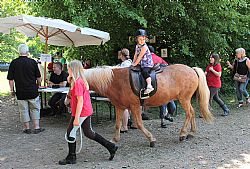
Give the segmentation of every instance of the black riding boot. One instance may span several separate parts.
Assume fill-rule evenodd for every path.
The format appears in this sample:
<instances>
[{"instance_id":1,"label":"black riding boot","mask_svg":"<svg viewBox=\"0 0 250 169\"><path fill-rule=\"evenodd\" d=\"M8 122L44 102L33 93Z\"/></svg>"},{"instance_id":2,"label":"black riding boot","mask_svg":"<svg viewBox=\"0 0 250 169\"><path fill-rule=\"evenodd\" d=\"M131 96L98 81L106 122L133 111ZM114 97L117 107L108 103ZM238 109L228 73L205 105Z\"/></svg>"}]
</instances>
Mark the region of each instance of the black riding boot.
<instances>
[{"instance_id":1,"label":"black riding boot","mask_svg":"<svg viewBox=\"0 0 250 169\"><path fill-rule=\"evenodd\" d=\"M164 118L169 121L172 122L173 122L173 119L169 113L164 117Z\"/></svg>"},{"instance_id":2,"label":"black riding boot","mask_svg":"<svg viewBox=\"0 0 250 169\"><path fill-rule=\"evenodd\" d=\"M103 146L106 147L110 154L109 160L112 160L113 159L118 148L114 143L110 142L97 133L95 133L95 137L94 140L99 143Z\"/></svg>"},{"instance_id":3,"label":"black riding boot","mask_svg":"<svg viewBox=\"0 0 250 169\"><path fill-rule=\"evenodd\" d=\"M69 153L65 159L59 161L59 164L62 165L71 164L75 164L76 162L76 142L72 143L68 143L69 151ZM69 140L71 140L70 138L69 136Z\"/></svg>"},{"instance_id":4,"label":"black riding boot","mask_svg":"<svg viewBox=\"0 0 250 169\"><path fill-rule=\"evenodd\" d=\"M167 128L167 124L165 123L164 122L164 118L161 118L161 128Z\"/></svg>"},{"instance_id":5,"label":"black riding boot","mask_svg":"<svg viewBox=\"0 0 250 169\"><path fill-rule=\"evenodd\" d=\"M228 108L225 104L220 107L222 108L224 112L221 116L228 116L230 112L229 108Z\"/></svg>"}]
</instances>

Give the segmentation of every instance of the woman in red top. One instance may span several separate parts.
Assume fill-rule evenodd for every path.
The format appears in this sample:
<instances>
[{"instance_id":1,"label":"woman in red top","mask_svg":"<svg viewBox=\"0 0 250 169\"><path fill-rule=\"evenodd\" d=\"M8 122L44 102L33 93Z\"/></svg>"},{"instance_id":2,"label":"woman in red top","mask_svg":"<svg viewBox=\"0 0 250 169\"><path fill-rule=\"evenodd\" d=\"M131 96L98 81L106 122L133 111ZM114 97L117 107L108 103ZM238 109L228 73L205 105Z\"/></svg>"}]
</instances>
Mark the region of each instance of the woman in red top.
<instances>
[{"instance_id":1,"label":"woman in red top","mask_svg":"<svg viewBox=\"0 0 250 169\"><path fill-rule=\"evenodd\" d=\"M91 116L93 112L89 91L89 86L84 76L82 63L78 60L74 60L68 64L69 82L71 84L70 95L71 99L70 104L72 113L69 125L67 129L67 138L69 150L68 156L64 159L59 161L60 165L72 164L76 163L76 132L81 126L85 136L99 143L103 146L106 147L110 154L109 160L113 159L118 148L114 143L110 142L97 133L92 130L91 120Z\"/></svg>"},{"instance_id":2,"label":"woman in red top","mask_svg":"<svg viewBox=\"0 0 250 169\"><path fill-rule=\"evenodd\" d=\"M218 93L220 87L221 89L221 78L220 80L222 69L220 63L220 58L218 54L212 54L210 57L210 64L206 67L206 71L205 71L207 82L210 92L210 106L212 102L212 100L215 100L220 106L223 110L225 112L221 115L223 116L227 116L228 115L230 111L224 102L220 99Z\"/></svg>"}]
</instances>

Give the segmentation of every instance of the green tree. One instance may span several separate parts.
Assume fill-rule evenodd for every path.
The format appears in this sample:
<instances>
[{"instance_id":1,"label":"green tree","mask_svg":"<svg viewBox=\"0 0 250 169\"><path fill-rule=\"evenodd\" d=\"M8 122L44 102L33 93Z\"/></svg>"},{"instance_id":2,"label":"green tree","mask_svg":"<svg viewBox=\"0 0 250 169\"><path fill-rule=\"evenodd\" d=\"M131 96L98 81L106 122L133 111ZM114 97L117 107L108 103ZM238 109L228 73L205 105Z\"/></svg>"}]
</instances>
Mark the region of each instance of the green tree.
<instances>
[{"instance_id":1,"label":"green tree","mask_svg":"<svg viewBox=\"0 0 250 169\"><path fill-rule=\"evenodd\" d=\"M18 44L22 43L26 41L26 38L22 35L14 31L11 31L13 32L9 35L4 35L0 33L0 60L8 61L9 62L10 61L18 55L17 48ZM26 3L25 3L21 0L14 1L12 0L3 0L1 1L0 2L0 17L4 17L13 16L21 14L26 14L30 12L29 8L28 8Z\"/></svg>"},{"instance_id":2,"label":"green tree","mask_svg":"<svg viewBox=\"0 0 250 169\"><path fill-rule=\"evenodd\" d=\"M59 48L55 47L50 47L53 51L58 50L62 50L68 59L90 59L99 64L115 64L117 60L117 51L124 46L131 50L133 56L134 44L130 44L128 40L129 36L133 36L135 31L139 28L145 28L151 35L156 36L156 44L152 44L156 47L158 53L161 48L168 48L169 57L166 59L173 63L183 63L192 66L198 66L204 68L208 63L208 57L210 53L215 52L221 54L222 58L222 64L225 68L224 62L229 59L233 61L234 55L234 50L239 47L246 48L249 56L250 26L249 28L250 18L249 0L176 0L125 0L39 0L27 5L32 9L32 13L38 16L45 16L53 18L59 18L83 27L85 26L109 32L111 37L109 42L101 46L90 46L74 48L70 47ZM226 82L230 80L229 72L226 68L222 79Z\"/></svg>"},{"instance_id":3,"label":"green tree","mask_svg":"<svg viewBox=\"0 0 250 169\"><path fill-rule=\"evenodd\" d=\"M108 52L108 56L116 55L117 48L126 47L131 47L128 42L128 36L133 35L137 28L145 28L153 35L157 36L158 43L156 46L164 45L170 49L175 62L179 62L187 64L204 66L206 63L206 58L209 53L214 51L219 52L228 59L226 54L231 53L238 45L249 49L248 39L249 41L249 3L245 0L238 0L232 1L224 0L214 1L194 0L190 1L182 0L170 0L166 1L154 0L143 0L139 1L133 0L89 0L85 1L75 0L52 1L48 0L45 0L33 3L34 11L40 15L63 19L81 26L87 26L109 32L111 36L111 41L101 49L104 53ZM90 55L94 50L98 56L101 50L98 47L89 52L82 53L86 47L76 49L79 56L83 54ZM110 62L115 58L113 56L111 61L108 57L102 57L98 59L103 59Z\"/></svg>"}]
</instances>

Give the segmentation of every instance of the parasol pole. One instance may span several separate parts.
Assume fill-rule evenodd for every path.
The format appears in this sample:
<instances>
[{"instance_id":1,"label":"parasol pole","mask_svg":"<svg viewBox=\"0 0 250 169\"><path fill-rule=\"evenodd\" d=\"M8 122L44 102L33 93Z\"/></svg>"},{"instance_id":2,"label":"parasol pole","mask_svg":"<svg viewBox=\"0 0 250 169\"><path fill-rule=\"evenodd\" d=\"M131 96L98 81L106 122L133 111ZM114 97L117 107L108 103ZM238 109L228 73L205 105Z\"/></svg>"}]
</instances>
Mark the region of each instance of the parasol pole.
<instances>
[{"instance_id":1,"label":"parasol pole","mask_svg":"<svg viewBox=\"0 0 250 169\"><path fill-rule=\"evenodd\" d=\"M48 54L48 26L46 26L45 29L45 54ZM46 77L47 73L46 72L46 66L47 68L46 64L46 60L44 63L44 86L46 86Z\"/></svg>"}]
</instances>

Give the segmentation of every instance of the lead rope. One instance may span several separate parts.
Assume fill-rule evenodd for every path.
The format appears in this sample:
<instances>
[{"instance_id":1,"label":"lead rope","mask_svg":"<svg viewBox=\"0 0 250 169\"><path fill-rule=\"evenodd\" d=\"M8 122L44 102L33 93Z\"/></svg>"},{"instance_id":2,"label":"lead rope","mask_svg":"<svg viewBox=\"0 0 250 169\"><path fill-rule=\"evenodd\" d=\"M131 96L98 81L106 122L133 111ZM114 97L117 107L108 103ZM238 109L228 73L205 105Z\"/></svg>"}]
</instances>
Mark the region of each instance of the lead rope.
<instances>
[{"instance_id":1,"label":"lead rope","mask_svg":"<svg viewBox=\"0 0 250 169\"><path fill-rule=\"evenodd\" d=\"M76 130L75 133L75 136L77 131L80 127L80 131L79 130L80 134L80 146L77 152L75 153L78 154L79 154L82 148L82 146L83 138L81 125L83 122L87 117L80 117L80 121L79 128L78 126L77 125L78 128L77 129L75 127L74 125L74 127L71 131L72 133L72 130ZM76 142L76 136L75 138L73 141L68 140L67 133L66 131L65 135L65 139L68 143L72 143Z\"/></svg>"},{"instance_id":2,"label":"lead rope","mask_svg":"<svg viewBox=\"0 0 250 169\"><path fill-rule=\"evenodd\" d=\"M79 154L82 148L83 137L82 134L82 129L80 126L80 132L79 130L80 134L80 146L77 152L75 153L78 154ZM77 140L76 139L72 141L68 140L67 135L67 131L65 134L65 140L69 143L73 143Z\"/></svg>"}]
</instances>

